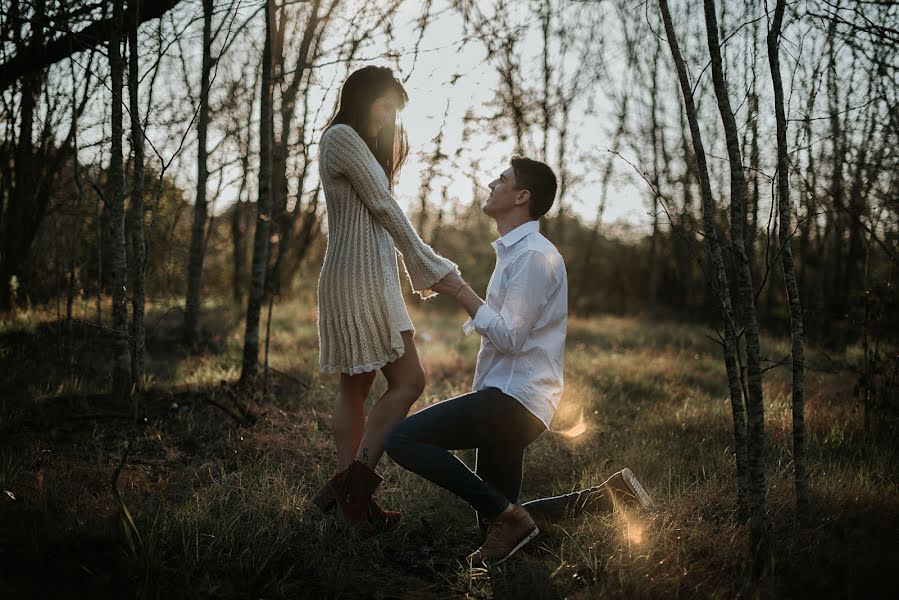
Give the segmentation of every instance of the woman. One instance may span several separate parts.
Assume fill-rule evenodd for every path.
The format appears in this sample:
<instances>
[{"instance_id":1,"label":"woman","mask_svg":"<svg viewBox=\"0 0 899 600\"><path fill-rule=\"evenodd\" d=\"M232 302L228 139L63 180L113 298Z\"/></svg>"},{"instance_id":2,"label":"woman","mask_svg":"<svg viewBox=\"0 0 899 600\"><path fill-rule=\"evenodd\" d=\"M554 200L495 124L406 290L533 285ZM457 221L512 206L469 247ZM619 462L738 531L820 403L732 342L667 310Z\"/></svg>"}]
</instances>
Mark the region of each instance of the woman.
<instances>
[{"instance_id":1,"label":"woman","mask_svg":"<svg viewBox=\"0 0 899 600\"><path fill-rule=\"evenodd\" d=\"M320 362L322 372L341 375L333 418L333 431L340 469L313 499L322 510L336 509L340 516L357 528L368 532L397 523L400 514L381 510L371 497L381 480L374 470L384 451L385 440L392 427L404 418L424 389L425 378L413 338L414 330L401 293L396 255L399 248L413 289L424 299L434 295L430 287L457 268L454 263L436 254L419 237L391 194L392 184L408 151L404 134L395 117L408 100L406 92L389 68L368 66L353 72L342 86L338 111L323 135L320 146L320 176L325 195L328 219L328 246L318 285ZM378 370L384 374L389 387L365 417L364 403Z\"/></svg>"}]
</instances>

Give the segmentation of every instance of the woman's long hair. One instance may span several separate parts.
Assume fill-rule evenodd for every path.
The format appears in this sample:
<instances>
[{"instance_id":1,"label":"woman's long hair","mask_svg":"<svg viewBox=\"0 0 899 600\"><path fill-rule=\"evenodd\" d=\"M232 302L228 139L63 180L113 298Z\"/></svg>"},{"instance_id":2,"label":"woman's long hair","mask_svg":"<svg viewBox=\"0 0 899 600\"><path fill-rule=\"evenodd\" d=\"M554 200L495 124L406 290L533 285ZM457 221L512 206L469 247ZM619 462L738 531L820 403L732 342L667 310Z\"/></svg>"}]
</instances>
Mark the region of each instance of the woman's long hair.
<instances>
[{"instance_id":1,"label":"woman's long hair","mask_svg":"<svg viewBox=\"0 0 899 600\"><path fill-rule=\"evenodd\" d=\"M339 124L346 124L353 128L366 142L377 161L383 169L392 187L394 179L406 158L408 151L408 146L405 132L399 122L391 123L385 126L376 138L369 138L369 126L371 106L376 99L391 90L396 91L401 99L400 109L407 103L409 97L402 85L394 76L391 69L386 67L366 66L351 73L342 86L337 112L327 127Z\"/></svg>"}]
</instances>

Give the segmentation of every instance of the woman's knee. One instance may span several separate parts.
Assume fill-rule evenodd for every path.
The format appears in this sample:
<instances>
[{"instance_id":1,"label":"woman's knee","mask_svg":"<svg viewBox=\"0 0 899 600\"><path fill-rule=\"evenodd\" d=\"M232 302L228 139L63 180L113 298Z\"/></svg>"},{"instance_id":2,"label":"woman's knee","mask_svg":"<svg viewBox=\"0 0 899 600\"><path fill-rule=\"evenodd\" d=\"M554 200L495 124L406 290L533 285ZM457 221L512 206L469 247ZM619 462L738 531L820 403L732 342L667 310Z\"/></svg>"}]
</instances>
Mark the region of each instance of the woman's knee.
<instances>
[{"instance_id":1,"label":"woman's knee","mask_svg":"<svg viewBox=\"0 0 899 600\"><path fill-rule=\"evenodd\" d=\"M423 369L420 367L416 369L407 371L403 377L388 379L388 390L400 394L409 400L410 407L423 393L426 385L426 377Z\"/></svg>"}]
</instances>

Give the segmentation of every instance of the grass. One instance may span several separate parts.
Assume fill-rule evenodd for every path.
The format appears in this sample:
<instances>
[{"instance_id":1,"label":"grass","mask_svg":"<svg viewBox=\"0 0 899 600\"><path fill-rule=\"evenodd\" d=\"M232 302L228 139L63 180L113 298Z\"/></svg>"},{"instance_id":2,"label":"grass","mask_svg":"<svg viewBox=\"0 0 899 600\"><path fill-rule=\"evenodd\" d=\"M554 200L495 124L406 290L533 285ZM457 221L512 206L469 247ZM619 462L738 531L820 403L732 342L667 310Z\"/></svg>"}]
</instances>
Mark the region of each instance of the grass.
<instances>
[{"instance_id":1,"label":"grass","mask_svg":"<svg viewBox=\"0 0 899 600\"><path fill-rule=\"evenodd\" d=\"M66 339L47 313L34 312L0 323L0 583L4 597L453 598L733 597L740 594L747 574L748 528L736 523L730 412L720 352L705 328L610 317L571 320L565 371L565 394L552 428L527 450L522 500L594 485L625 465L634 470L661 507L655 513L619 513L558 523L528 552L491 571L464 569L458 560L479 543L471 510L462 501L383 460L382 504L405 512L398 530L364 540L316 511L309 498L336 467L329 427L335 380L317 372L315 315L306 301L277 305L272 326L270 389L236 387L243 329L237 313L225 304L206 307L204 344L192 353L177 345L180 315L151 306L147 386L141 420L130 419L130 407L112 406L103 394L109 384L104 330L78 325L70 365ZM794 524L791 456L789 374L786 366L768 371L765 381L768 445L768 507L774 542L774 570L756 594L785 597L886 597L899 564L899 504L897 447L892 437L865 438L848 362L838 372L807 372L807 421L813 516L808 528ZM418 345L430 381L418 408L468 390L479 340L461 335L461 315L414 311ZM783 356L786 340L762 340L768 357ZM249 408L256 422L244 423L237 406ZM809 348L810 364L826 364ZM840 361L853 361L851 348Z\"/></svg>"}]
</instances>

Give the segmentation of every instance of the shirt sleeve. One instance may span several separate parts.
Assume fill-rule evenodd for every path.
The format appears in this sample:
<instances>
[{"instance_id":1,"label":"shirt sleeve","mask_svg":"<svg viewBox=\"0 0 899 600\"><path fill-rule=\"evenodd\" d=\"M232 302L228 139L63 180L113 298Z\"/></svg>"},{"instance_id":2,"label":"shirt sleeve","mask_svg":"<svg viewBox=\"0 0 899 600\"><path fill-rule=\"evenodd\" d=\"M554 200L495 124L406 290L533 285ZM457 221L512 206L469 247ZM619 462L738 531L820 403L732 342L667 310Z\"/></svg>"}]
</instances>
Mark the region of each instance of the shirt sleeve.
<instances>
[{"instance_id":1,"label":"shirt sleeve","mask_svg":"<svg viewBox=\"0 0 899 600\"><path fill-rule=\"evenodd\" d=\"M457 269L457 264L439 255L428 245L423 242L396 201L391 191L375 169L381 169L363 140L351 127L344 125L334 125L326 133L327 143L323 149L325 161L332 173L347 178L370 213L389 233L401 254L413 291L425 299L436 294L429 288L449 273Z\"/></svg>"},{"instance_id":2,"label":"shirt sleeve","mask_svg":"<svg viewBox=\"0 0 899 600\"><path fill-rule=\"evenodd\" d=\"M483 336L488 338L499 351L505 354L514 354L520 351L538 317L560 284L560 279L557 275L550 260L540 252L531 250L525 253L510 266L511 272L505 287L503 306L499 312L485 303L478 310L471 322L475 330Z\"/></svg>"}]
</instances>

